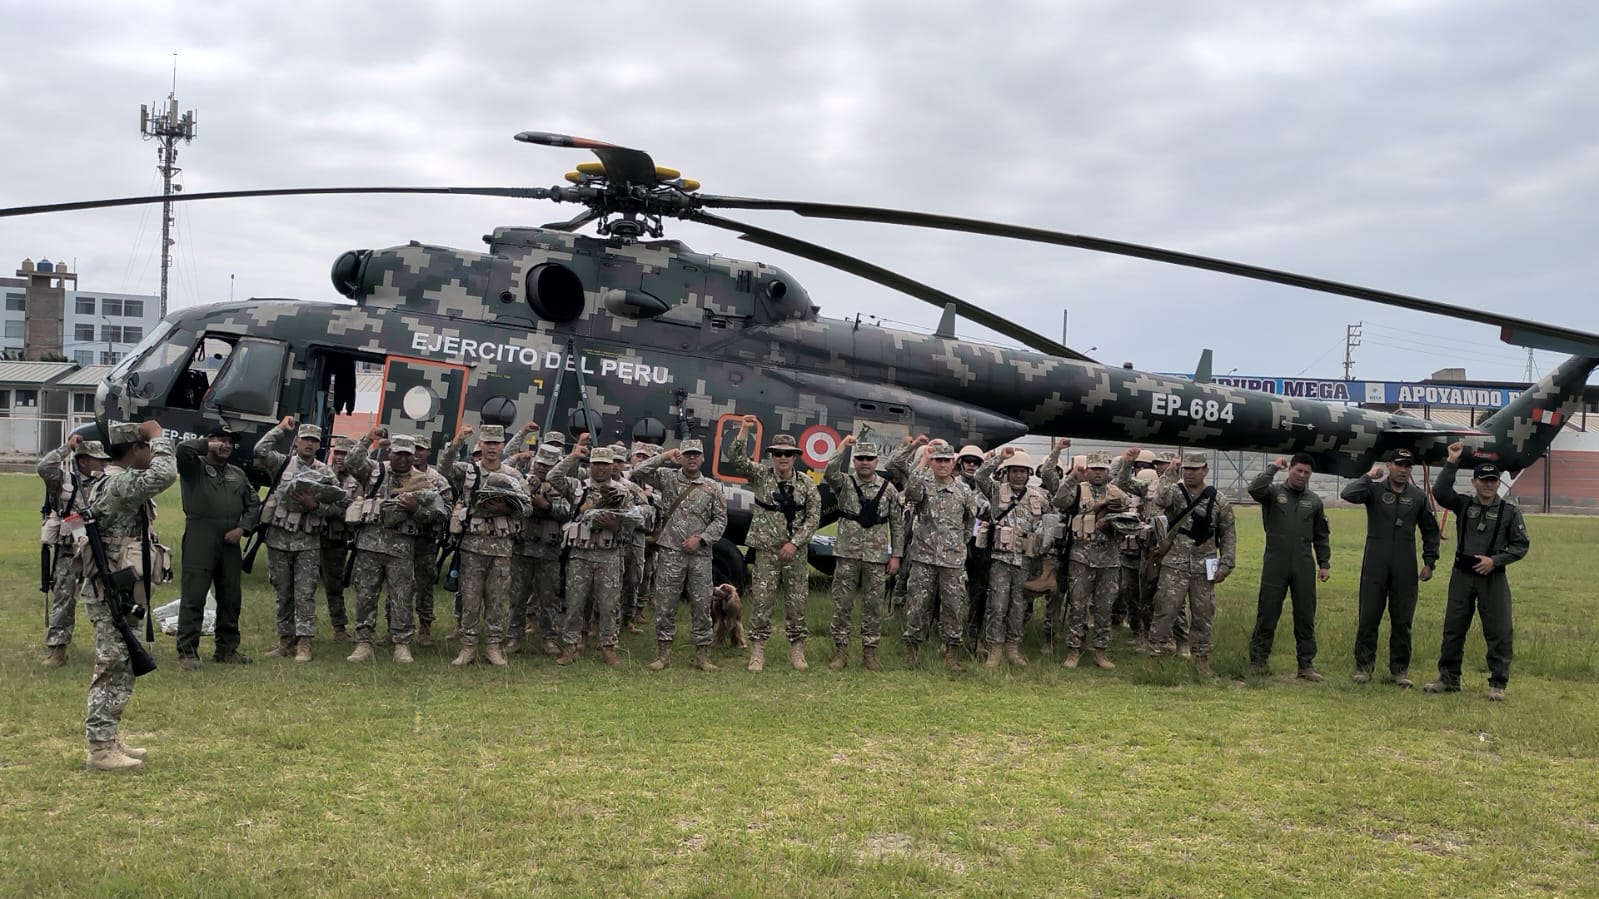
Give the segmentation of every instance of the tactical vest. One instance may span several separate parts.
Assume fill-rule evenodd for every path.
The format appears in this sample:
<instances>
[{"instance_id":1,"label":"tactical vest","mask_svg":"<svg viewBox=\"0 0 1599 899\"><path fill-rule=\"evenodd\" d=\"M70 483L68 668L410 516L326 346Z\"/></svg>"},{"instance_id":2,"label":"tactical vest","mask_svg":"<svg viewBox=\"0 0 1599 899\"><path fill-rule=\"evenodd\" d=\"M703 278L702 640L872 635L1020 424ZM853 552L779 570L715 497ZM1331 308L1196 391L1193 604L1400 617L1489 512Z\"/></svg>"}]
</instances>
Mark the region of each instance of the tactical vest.
<instances>
[{"instance_id":1,"label":"tactical vest","mask_svg":"<svg viewBox=\"0 0 1599 899\"><path fill-rule=\"evenodd\" d=\"M474 513L471 508L475 500L477 489L483 478L481 467L474 463L472 467L471 482L463 485L464 496L458 499L450 520L450 535L457 536L515 537L522 533L521 519L506 515L483 516Z\"/></svg>"},{"instance_id":2,"label":"tactical vest","mask_svg":"<svg viewBox=\"0 0 1599 899\"><path fill-rule=\"evenodd\" d=\"M317 466L303 464L296 455L292 458L279 477L279 486L268 497L263 506L261 519L270 526L297 533L321 533L324 528L326 519L300 507L298 503L286 501L286 495L292 487L290 477L302 470L314 470Z\"/></svg>"},{"instance_id":3,"label":"tactical vest","mask_svg":"<svg viewBox=\"0 0 1599 899\"><path fill-rule=\"evenodd\" d=\"M888 521L888 516L884 515L880 507L881 499L888 485L886 478L879 478L878 489L871 499L867 499L858 478L851 477L851 482L857 495L859 506L859 512L848 512L841 509L838 513L839 517L856 522L864 530Z\"/></svg>"},{"instance_id":4,"label":"tactical vest","mask_svg":"<svg viewBox=\"0 0 1599 899\"><path fill-rule=\"evenodd\" d=\"M572 520L562 526L561 530L564 546L570 549L581 549L608 550L616 547L620 543L616 529L603 529L594 527L582 521L585 514L598 508L601 490L592 480L585 480L582 491L573 507Z\"/></svg>"},{"instance_id":5,"label":"tactical vest","mask_svg":"<svg viewBox=\"0 0 1599 899\"><path fill-rule=\"evenodd\" d=\"M80 473L70 456L62 466L62 482L42 523L41 530L41 544L71 546L75 543L74 536L61 528L61 520L76 512L80 512L88 508L88 494L94 480Z\"/></svg>"}]
</instances>

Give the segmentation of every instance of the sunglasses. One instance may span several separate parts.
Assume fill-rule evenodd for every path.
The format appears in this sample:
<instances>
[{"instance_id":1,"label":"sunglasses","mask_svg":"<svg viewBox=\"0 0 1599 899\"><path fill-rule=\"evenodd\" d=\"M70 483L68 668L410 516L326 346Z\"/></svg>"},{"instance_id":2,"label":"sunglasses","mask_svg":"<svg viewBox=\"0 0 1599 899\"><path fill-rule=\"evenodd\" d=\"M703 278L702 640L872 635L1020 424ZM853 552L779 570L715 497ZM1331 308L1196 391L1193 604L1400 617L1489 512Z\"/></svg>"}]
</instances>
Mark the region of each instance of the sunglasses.
<instances>
[{"instance_id":1,"label":"sunglasses","mask_svg":"<svg viewBox=\"0 0 1599 899\"><path fill-rule=\"evenodd\" d=\"M853 458L859 461L875 461L878 457L874 455L853 454Z\"/></svg>"},{"instance_id":2,"label":"sunglasses","mask_svg":"<svg viewBox=\"0 0 1599 899\"><path fill-rule=\"evenodd\" d=\"M774 450L769 453L775 458L794 458L800 454L796 451L778 451Z\"/></svg>"}]
</instances>

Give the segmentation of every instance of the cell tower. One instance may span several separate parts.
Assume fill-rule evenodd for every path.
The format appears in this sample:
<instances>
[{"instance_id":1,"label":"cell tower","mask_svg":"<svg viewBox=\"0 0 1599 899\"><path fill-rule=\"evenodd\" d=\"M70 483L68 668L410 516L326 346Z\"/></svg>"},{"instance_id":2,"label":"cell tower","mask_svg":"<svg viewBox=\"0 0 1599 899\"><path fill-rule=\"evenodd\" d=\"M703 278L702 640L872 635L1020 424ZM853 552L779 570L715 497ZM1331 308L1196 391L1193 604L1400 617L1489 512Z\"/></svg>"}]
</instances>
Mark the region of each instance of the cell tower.
<instances>
[{"instance_id":1,"label":"cell tower","mask_svg":"<svg viewBox=\"0 0 1599 899\"><path fill-rule=\"evenodd\" d=\"M169 197L176 191L182 191L181 185L174 186L173 179L182 170L176 164L178 142L190 143L195 137L195 118L192 110L179 114L179 104L175 97L176 61L174 52L173 84L165 105L154 103L141 106L141 133L144 139L158 141L158 169L163 177L163 197ZM164 319L168 310L168 287L173 241L171 234L174 219L171 201L162 203L162 218L160 296L159 314Z\"/></svg>"}]
</instances>

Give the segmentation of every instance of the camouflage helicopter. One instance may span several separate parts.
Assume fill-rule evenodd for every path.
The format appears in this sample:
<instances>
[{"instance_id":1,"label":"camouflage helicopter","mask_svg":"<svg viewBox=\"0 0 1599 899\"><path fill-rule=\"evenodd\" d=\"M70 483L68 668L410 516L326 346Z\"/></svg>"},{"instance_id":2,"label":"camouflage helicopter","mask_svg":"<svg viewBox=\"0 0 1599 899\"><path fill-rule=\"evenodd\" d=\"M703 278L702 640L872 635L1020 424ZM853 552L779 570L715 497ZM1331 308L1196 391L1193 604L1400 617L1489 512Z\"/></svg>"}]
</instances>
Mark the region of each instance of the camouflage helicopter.
<instances>
[{"instance_id":1,"label":"camouflage helicopter","mask_svg":"<svg viewBox=\"0 0 1599 899\"><path fill-rule=\"evenodd\" d=\"M542 420L547 428L593 432L598 440L706 437L709 470L736 484L726 465L731 438L743 413L798 438L806 464L819 470L846 433L868 429L885 441L920 432L991 446L1031 433L1211 448L1311 453L1321 470L1353 477L1390 450L1405 447L1426 461L1441 460L1449 443L1463 439L1472 458L1495 460L1514 473L1538 459L1579 404L1589 374L1599 362L1599 336L1367 288L1146 246L993 222L882 208L711 195L640 150L559 134L522 132L517 141L591 151L597 156L551 188L383 187L266 189L121 198L0 210L0 217L162 202L285 195L387 193L488 195L574 203L583 209L572 219L539 227L497 227L484 253L420 244L343 252L332 265L333 288L352 303L263 298L177 309L111 372L96 396L97 421L157 418L178 436L196 434L221 416L241 434L240 455L284 415L330 427L337 412L353 409L357 363L382 367L381 423L393 432L426 435L441 447L460 426ZM787 210L806 216L934 228L1086 249L1199 268L1497 325L1508 343L1575 354L1478 427L1464 429L1397 415L1108 366L951 295L843 253L714 214L711 209ZM695 252L663 235L668 217L726 229L753 243L843 270L932 303L945 313L932 334L896 330L849 319L825 319L798 281L779 267ZM728 533L717 549L718 577L734 575L749 515L748 497L735 491ZM955 338L956 316L984 325L1029 347L1019 351ZM597 237L576 233L593 222Z\"/></svg>"}]
</instances>

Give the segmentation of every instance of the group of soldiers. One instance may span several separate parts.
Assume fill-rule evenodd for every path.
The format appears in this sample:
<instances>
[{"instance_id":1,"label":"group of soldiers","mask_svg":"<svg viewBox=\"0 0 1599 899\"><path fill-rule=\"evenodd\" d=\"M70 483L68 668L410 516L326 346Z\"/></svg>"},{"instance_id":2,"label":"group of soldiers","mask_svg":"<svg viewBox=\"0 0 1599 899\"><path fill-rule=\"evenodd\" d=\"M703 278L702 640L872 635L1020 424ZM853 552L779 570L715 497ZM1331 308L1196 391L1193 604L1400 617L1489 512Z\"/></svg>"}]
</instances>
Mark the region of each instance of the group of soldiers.
<instances>
[{"instance_id":1,"label":"group of soldiers","mask_svg":"<svg viewBox=\"0 0 1599 899\"><path fill-rule=\"evenodd\" d=\"M48 495L43 541L52 570L45 666L64 664L79 592L95 631L95 668L86 723L90 768L120 770L140 766L145 752L121 743L116 726L134 683L122 614L147 606L150 586L170 576L170 555L154 533L154 497L178 480L186 519L177 649L180 667L195 670L207 592L216 596L215 663L250 664L238 647L241 573L264 543L276 602L276 656L311 661L319 584L336 637L354 642L350 663L374 660L381 599L394 662L412 663L411 643L431 644L435 579L447 560L460 650L451 665L502 665L534 638L558 665L571 665L591 637L603 663L614 666L621 627L640 632L652 606L657 647L648 669L669 667L679 601L689 604L695 668L711 672L712 606L727 588L712 582L712 555L728 521L726 488L705 471L704 444L599 446L526 427L509 442L501 425L461 428L433 467L427 440L374 429L356 442L338 438L321 461L322 430L287 417L258 441L252 462L271 486L263 502L246 471L229 461L236 438L225 426L174 446L155 422L111 424L110 446L74 437L38 464ZM849 435L821 473L837 505L830 669L847 668L856 604L860 606L860 665L876 672L887 605L903 611L905 664L917 667L923 642L937 640L946 669L960 670L963 645L989 667L1027 665L1020 644L1040 594L1044 654L1063 644L1062 666L1115 668L1108 655L1113 625L1126 624L1132 646L1152 656L1189 656L1199 674L1212 677L1214 590L1237 566L1233 506L1207 482L1207 454L1092 453L1062 460L1070 440L1058 439L1041 463L1013 446L990 451L919 437L884 446ZM804 671L810 543L822 519L822 498L790 434L771 436L760 463L749 441L761 422L745 415L722 459L753 495L748 671L763 671L776 603L783 601L790 665ZM1369 510L1355 653L1356 682L1371 680L1380 618L1391 617L1390 676L1406 687L1416 592L1438 559L1439 529L1425 492L1409 480L1413 458L1403 449L1346 487L1344 498ZM1497 468L1478 464L1470 496L1453 490L1462 447L1455 444L1432 493L1456 517L1459 533L1435 692L1458 691L1464 635L1479 610L1488 644L1490 699L1502 699L1511 657L1509 590L1502 570L1528 551L1520 510L1497 497ZM1323 503L1308 487L1313 459L1278 459L1249 484L1267 532L1250 669L1264 675L1284 600L1291 595L1299 678L1315 681L1315 585L1329 577L1330 547ZM85 551L80 516L96 523L108 573L133 572L126 602ZM353 635L343 597L346 584L355 590ZM1418 570L1414 537L1424 541Z\"/></svg>"}]
</instances>

